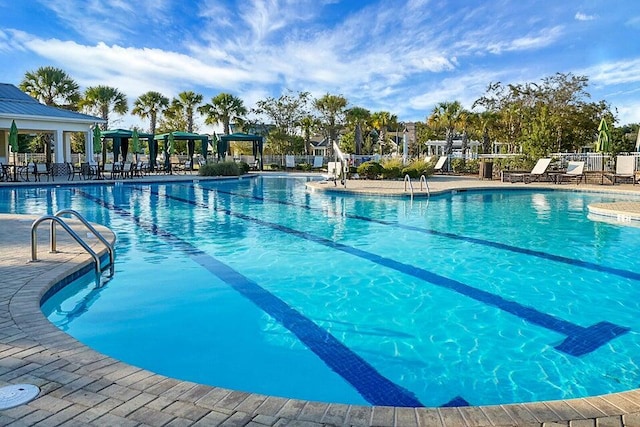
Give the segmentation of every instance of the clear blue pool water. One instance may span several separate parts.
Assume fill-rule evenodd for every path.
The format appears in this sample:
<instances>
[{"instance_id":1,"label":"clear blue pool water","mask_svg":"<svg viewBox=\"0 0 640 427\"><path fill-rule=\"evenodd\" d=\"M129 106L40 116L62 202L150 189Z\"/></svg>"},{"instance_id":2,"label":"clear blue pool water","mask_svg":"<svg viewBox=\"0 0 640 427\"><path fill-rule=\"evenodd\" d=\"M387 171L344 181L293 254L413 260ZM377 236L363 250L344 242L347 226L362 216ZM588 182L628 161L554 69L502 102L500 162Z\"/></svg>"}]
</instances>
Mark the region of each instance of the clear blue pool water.
<instances>
[{"instance_id":1,"label":"clear blue pool water","mask_svg":"<svg viewBox=\"0 0 640 427\"><path fill-rule=\"evenodd\" d=\"M115 278L96 290L90 276L72 283L43 304L43 311L55 325L102 353L167 376L239 390L302 399L369 405L426 406L495 404L579 397L639 388L640 274L638 268L640 229L588 220L588 203L627 200L631 196L545 191L462 192L420 200L348 196L307 192L304 178L267 177L234 181L169 184L0 189L0 212L43 214L70 207L118 232Z\"/></svg>"}]
</instances>

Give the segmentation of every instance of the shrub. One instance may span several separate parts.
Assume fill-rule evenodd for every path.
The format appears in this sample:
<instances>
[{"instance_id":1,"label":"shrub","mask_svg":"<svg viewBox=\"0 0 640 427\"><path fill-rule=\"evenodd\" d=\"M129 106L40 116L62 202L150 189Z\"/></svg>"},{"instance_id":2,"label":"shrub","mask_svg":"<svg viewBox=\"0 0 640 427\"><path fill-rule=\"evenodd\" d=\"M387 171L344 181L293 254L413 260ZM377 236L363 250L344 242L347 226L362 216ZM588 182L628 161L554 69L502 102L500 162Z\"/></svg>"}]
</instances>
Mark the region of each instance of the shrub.
<instances>
[{"instance_id":1,"label":"shrub","mask_svg":"<svg viewBox=\"0 0 640 427\"><path fill-rule=\"evenodd\" d=\"M374 161L363 162L356 170L360 177L367 179L376 179L382 174L384 170L383 166L379 163Z\"/></svg>"},{"instance_id":2,"label":"shrub","mask_svg":"<svg viewBox=\"0 0 640 427\"><path fill-rule=\"evenodd\" d=\"M384 169L382 173L384 179L397 179L403 176L402 173L403 165L401 159L389 159L382 163Z\"/></svg>"},{"instance_id":3,"label":"shrub","mask_svg":"<svg viewBox=\"0 0 640 427\"><path fill-rule=\"evenodd\" d=\"M278 170L280 169L280 165L275 163L271 163L273 164L270 164L266 167L270 170Z\"/></svg>"},{"instance_id":4,"label":"shrub","mask_svg":"<svg viewBox=\"0 0 640 427\"><path fill-rule=\"evenodd\" d=\"M312 165L308 163L301 163L297 165L297 168L304 171L311 171L312 169Z\"/></svg>"},{"instance_id":5,"label":"shrub","mask_svg":"<svg viewBox=\"0 0 640 427\"><path fill-rule=\"evenodd\" d=\"M421 175L425 175L426 178L434 173L434 162L426 162L422 160L418 160L411 163L401 170L402 176L408 175L412 179L419 179Z\"/></svg>"},{"instance_id":6,"label":"shrub","mask_svg":"<svg viewBox=\"0 0 640 427\"><path fill-rule=\"evenodd\" d=\"M199 175L204 176L237 176L242 174L242 170L240 165L232 161L230 162L208 163L199 168Z\"/></svg>"},{"instance_id":7,"label":"shrub","mask_svg":"<svg viewBox=\"0 0 640 427\"><path fill-rule=\"evenodd\" d=\"M249 164L243 161L237 163L240 174L245 174L249 172L250 168Z\"/></svg>"}]
</instances>

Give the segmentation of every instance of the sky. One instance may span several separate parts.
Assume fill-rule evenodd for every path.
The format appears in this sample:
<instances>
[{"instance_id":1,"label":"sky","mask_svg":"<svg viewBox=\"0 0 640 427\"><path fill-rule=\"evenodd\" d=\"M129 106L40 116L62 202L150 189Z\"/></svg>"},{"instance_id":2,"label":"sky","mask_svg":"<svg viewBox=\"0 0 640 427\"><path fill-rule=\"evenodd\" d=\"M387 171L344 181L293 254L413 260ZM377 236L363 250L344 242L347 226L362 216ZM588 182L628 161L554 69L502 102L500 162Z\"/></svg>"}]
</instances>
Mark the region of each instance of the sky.
<instances>
[{"instance_id":1,"label":"sky","mask_svg":"<svg viewBox=\"0 0 640 427\"><path fill-rule=\"evenodd\" d=\"M350 107L363 107L373 111L389 111L401 121L424 121L438 102L459 100L466 109L485 92L490 82L509 84L536 82L557 72L588 76L591 101L606 100L617 114L618 124L640 123L640 0L631 0L192 0L0 0L0 82L18 85L26 73L47 65L61 68L84 89L95 85L114 86L128 97L130 110L136 97L152 89L170 98L187 89L203 95L206 103L222 91L240 97L249 109L268 97L276 98L288 91L308 91L316 98L328 93L346 97ZM110 115L110 127L149 127L148 121L135 117ZM201 133L216 130L198 120Z\"/></svg>"}]
</instances>

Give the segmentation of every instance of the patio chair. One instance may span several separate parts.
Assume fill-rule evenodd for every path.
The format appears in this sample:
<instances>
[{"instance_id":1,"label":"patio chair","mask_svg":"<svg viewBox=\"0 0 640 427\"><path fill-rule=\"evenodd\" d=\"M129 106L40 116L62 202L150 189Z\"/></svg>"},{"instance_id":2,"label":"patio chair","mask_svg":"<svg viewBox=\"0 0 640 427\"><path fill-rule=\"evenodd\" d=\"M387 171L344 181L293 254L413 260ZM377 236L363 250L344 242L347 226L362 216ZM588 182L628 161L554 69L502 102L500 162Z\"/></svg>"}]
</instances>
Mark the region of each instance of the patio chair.
<instances>
[{"instance_id":1,"label":"patio chair","mask_svg":"<svg viewBox=\"0 0 640 427\"><path fill-rule=\"evenodd\" d=\"M630 179L635 186L636 179L635 178L635 174L636 156L626 156L620 155L616 157L616 170L613 176L613 184L617 183L618 178L626 179Z\"/></svg>"},{"instance_id":2,"label":"patio chair","mask_svg":"<svg viewBox=\"0 0 640 427\"><path fill-rule=\"evenodd\" d=\"M566 172L556 175L556 183L560 184L566 179L570 180L575 180L577 185L581 182L584 176L584 171L585 161L569 161Z\"/></svg>"},{"instance_id":3,"label":"patio chair","mask_svg":"<svg viewBox=\"0 0 640 427\"><path fill-rule=\"evenodd\" d=\"M528 173L513 173L509 174L509 178L511 183L515 183L518 177L526 184L535 181L539 181L543 177L547 177L547 170L551 162L552 158L540 158L537 162L533 169Z\"/></svg>"},{"instance_id":4,"label":"patio chair","mask_svg":"<svg viewBox=\"0 0 640 427\"><path fill-rule=\"evenodd\" d=\"M448 160L448 156L440 156L434 167L434 173L437 172L444 173L443 169L445 165L447 160Z\"/></svg>"},{"instance_id":5,"label":"patio chair","mask_svg":"<svg viewBox=\"0 0 640 427\"><path fill-rule=\"evenodd\" d=\"M79 179L83 179L84 178L82 168L74 165L71 161L66 163L67 166L68 180L74 180L75 176L77 175Z\"/></svg>"},{"instance_id":6,"label":"patio chair","mask_svg":"<svg viewBox=\"0 0 640 427\"><path fill-rule=\"evenodd\" d=\"M43 175L47 176L47 181L49 181L49 179L54 180L52 170L47 163L34 163L34 167L33 171L35 178L36 181L41 181L41 176Z\"/></svg>"},{"instance_id":7,"label":"patio chair","mask_svg":"<svg viewBox=\"0 0 640 427\"><path fill-rule=\"evenodd\" d=\"M105 165L104 163L103 173L105 177L109 174L109 179L115 179L121 172L121 167L119 163L106 163Z\"/></svg>"}]
</instances>

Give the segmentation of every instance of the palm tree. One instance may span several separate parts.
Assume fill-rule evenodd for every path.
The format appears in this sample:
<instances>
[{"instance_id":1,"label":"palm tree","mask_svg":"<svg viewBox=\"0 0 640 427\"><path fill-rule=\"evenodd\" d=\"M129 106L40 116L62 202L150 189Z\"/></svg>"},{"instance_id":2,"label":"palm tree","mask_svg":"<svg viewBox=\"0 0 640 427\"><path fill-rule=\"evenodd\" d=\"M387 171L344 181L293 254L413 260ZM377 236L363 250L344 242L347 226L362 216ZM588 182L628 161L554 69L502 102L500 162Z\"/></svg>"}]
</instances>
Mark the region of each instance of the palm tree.
<instances>
[{"instance_id":1,"label":"palm tree","mask_svg":"<svg viewBox=\"0 0 640 427\"><path fill-rule=\"evenodd\" d=\"M312 150L310 141L312 132L317 129L321 125L318 119L311 115L307 115L300 120L299 124L302 130L304 137L306 154L308 155L312 154L311 151Z\"/></svg>"},{"instance_id":2,"label":"palm tree","mask_svg":"<svg viewBox=\"0 0 640 427\"><path fill-rule=\"evenodd\" d=\"M192 133L194 128L193 123L193 115L197 105L201 103L203 99L203 96L192 91L185 91L178 94L178 97L173 99L172 103L176 110L182 111L186 119L187 125L187 132Z\"/></svg>"},{"instance_id":3,"label":"palm tree","mask_svg":"<svg viewBox=\"0 0 640 427\"><path fill-rule=\"evenodd\" d=\"M379 137L379 145L380 155L384 154L384 150L386 137L386 133L395 116L390 113L386 111L382 111L371 114L371 123L373 127L377 130Z\"/></svg>"},{"instance_id":4,"label":"palm tree","mask_svg":"<svg viewBox=\"0 0 640 427\"><path fill-rule=\"evenodd\" d=\"M100 116L105 121L102 126L103 131L108 129L109 113L113 111L118 114L125 114L128 110L128 104L126 96L115 88L107 86L99 85L101 86L89 87L85 90L84 98L80 101L79 106L88 110L94 114L97 112ZM102 144L102 158L104 164L106 161L106 144Z\"/></svg>"},{"instance_id":5,"label":"palm tree","mask_svg":"<svg viewBox=\"0 0 640 427\"><path fill-rule=\"evenodd\" d=\"M479 127L481 128L482 134L482 149L483 153L492 153L492 145L490 135L490 130L494 128L498 121L498 115L495 111L485 110L478 114Z\"/></svg>"},{"instance_id":6,"label":"palm tree","mask_svg":"<svg viewBox=\"0 0 640 427\"><path fill-rule=\"evenodd\" d=\"M370 119L371 115L370 111L364 108L360 107L354 107L346 111L346 116L347 122L353 125L354 127L355 154L358 155L362 154L362 148L364 144L362 126Z\"/></svg>"},{"instance_id":7,"label":"palm tree","mask_svg":"<svg viewBox=\"0 0 640 427\"><path fill-rule=\"evenodd\" d=\"M468 147L469 132L469 128L473 125L474 117L474 113L465 109L461 109L459 115L459 120L458 120L461 132L462 144L461 148L462 154L462 162L464 163L466 160L466 154Z\"/></svg>"},{"instance_id":8,"label":"palm tree","mask_svg":"<svg viewBox=\"0 0 640 427\"><path fill-rule=\"evenodd\" d=\"M330 95L328 93L319 99L314 100L313 105L320 114L322 118L321 121L321 125L329 139L328 155L331 156L333 153L333 143L337 141L338 132L342 127L347 103L347 99L342 96L336 95Z\"/></svg>"},{"instance_id":9,"label":"palm tree","mask_svg":"<svg viewBox=\"0 0 640 427\"><path fill-rule=\"evenodd\" d=\"M77 105L81 97L79 86L68 74L61 69L49 66L39 68L34 72L27 72L19 86L22 91L37 99L39 101L49 106L54 106L76 111Z\"/></svg>"},{"instance_id":10,"label":"palm tree","mask_svg":"<svg viewBox=\"0 0 640 427\"><path fill-rule=\"evenodd\" d=\"M142 118L150 118L150 126L149 131L153 136L156 131L156 124L158 116L161 113L168 107L169 99L160 93L155 91L149 91L138 97L134 102L134 107L131 113ZM150 162L150 168L153 172L155 168L155 158L158 154L158 143L153 139L149 141L149 146L150 154L154 154Z\"/></svg>"},{"instance_id":11,"label":"palm tree","mask_svg":"<svg viewBox=\"0 0 640 427\"><path fill-rule=\"evenodd\" d=\"M233 95L226 93L221 93L211 99L211 103L208 103L199 107L198 112L205 116L205 123L211 125L222 124L225 136L230 134L230 122L243 122L248 112L241 99Z\"/></svg>"},{"instance_id":12,"label":"palm tree","mask_svg":"<svg viewBox=\"0 0 640 427\"><path fill-rule=\"evenodd\" d=\"M169 99L160 93L155 91L148 91L137 98L134 102L134 107L132 110L132 114L140 117L144 119L149 117L150 121L150 125L149 132L155 135L157 117L169 104Z\"/></svg>"},{"instance_id":13,"label":"palm tree","mask_svg":"<svg viewBox=\"0 0 640 427\"><path fill-rule=\"evenodd\" d=\"M446 139L446 143L444 151L444 155L450 155L453 150L453 140L456 130L459 125L459 118L462 107L459 101L452 102L442 102L437 105L427 119L428 124L433 128L440 128L445 130Z\"/></svg>"}]
</instances>

